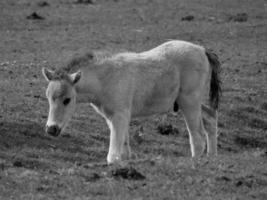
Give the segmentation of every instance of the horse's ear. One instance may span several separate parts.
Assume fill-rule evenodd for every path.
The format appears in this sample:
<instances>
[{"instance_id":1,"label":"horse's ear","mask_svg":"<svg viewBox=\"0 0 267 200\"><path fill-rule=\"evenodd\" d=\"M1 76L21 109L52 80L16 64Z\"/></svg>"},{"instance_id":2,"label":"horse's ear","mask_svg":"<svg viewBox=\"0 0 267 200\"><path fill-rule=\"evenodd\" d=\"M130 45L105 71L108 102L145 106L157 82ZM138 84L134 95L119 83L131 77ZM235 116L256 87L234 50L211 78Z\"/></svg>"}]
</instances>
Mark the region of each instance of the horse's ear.
<instances>
[{"instance_id":1,"label":"horse's ear","mask_svg":"<svg viewBox=\"0 0 267 200\"><path fill-rule=\"evenodd\" d=\"M50 70L49 70L46 68L42 68L42 71L43 75L48 82L52 80L54 72Z\"/></svg>"},{"instance_id":2,"label":"horse's ear","mask_svg":"<svg viewBox=\"0 0 267 200\"><path fill-rule=\"evenodd\" d=\"M77 72L70 75L73 85L74 84L75 84L80 80L81 76L81 71L79 71Z\"/></svg>"}]
</instances>

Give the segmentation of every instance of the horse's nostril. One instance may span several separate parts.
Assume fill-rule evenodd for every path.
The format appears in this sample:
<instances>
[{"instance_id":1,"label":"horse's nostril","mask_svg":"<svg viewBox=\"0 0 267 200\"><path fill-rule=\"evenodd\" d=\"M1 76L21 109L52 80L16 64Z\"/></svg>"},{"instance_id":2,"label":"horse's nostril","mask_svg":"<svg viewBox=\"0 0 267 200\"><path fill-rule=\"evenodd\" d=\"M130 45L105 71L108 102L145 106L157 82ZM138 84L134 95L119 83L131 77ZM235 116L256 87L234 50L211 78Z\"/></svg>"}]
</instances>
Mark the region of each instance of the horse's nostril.
<instances>
[{"instance_id":1,"label":"horse's nostril","mask_svg":"<svg viewBox=\"0 0 267 200\"><path fill-rule=\"evenodd\" d=\"M46 132L50 135L54 136L58 136L60 133L61 129L56 125L51 125L53 126L47 126L46 128Z\"/></svg>"}]
</instances>

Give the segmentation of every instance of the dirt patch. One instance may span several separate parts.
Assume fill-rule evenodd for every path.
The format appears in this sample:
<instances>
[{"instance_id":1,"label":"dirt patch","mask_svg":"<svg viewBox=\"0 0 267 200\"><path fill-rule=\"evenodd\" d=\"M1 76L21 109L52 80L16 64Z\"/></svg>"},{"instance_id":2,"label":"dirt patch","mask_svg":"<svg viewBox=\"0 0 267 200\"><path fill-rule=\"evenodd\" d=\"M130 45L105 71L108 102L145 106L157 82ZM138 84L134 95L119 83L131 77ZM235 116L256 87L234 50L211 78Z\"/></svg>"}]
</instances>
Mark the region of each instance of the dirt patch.
<instances>
[{"instance_id":1,"label":"dirt patch","mask_svg":"<svg viewBox=\"0 0 267 200\"><path fill-rule=\"evenodd\" d=\"M159 125L157 128L158 132L162 135L179 135L179 130L171 124L162 124L164 125Z\"/></svg>"},{"instance_id":2,"label":"dirt patch","mask_svg":"<svg viewBox=\"0 0 267 200\"><path fill-rule=\"evenodd\" d=\"M253 175L248 175L246 176L237 178L235 181L235 186L237 187L241 187L243 186L251 188L252 187L264 186L265 187L267 186L267 182L266 178L257 177Z\"/></svg>"},{"instance_id":3,"label":"dirt patch","mask_svg":"<svg viewBox=\"0 0 267 200\"><path fill-rule=\"evenodd\" d=\"M77 4L93 4L96 2L93 0L78 0L74 2Z\"/></svg>"},{"instance_id":4,"label":"dirt patch","mask_svg":"<svg viewBox=\"0 0 267 200\"><path fill-rule=\"evenodd\" d=\"M249 188L262 186L265 187L267 186L267 179L264 177L258 177L254 175L248 175L236 177L231 177L231 178L227 176L223 175L219 177L217 177L214 179L218 182L224 182L224 184L229 184L233 186L234 187L238 188L243 187L247 187Z\"/></svg>"},{"instance_id":5,"label":"dirt patch","mask_svg":"<svg viewBox=\"0 0 267 200\"><path fill-rule=\"evenodd\" d=\"M219 176L221 177L216 177L216 179L214 180L219 181L230 182L231 180L232 179L227 176Z\"/></svg>"},{"instance_id":6,"label":"dirt patch","mask_svg":"<svg viewBox=\"0 0 267 200\"><path fill-rule=\"evenodd\" d=\"M192 21L196 18L192 15L188 15L183 17L182 16L181 21Z\"/></svg>"},{"instance_id":7,"label":"dirt patch","mask_svg":"<svg viewBox=\"0 0 267 200\"><path fill-rule=\"evenodd\" d=\"M88 175L84 176L84 178L86 182L94 182L100 179L101 177L99 174L94 172L95 173L92 173Z\"/></svg>"},{"instance_id":8,"label":"dirt patch","mask_svg":"<svg viewBox=\"0 0 267 200\"><path fill-rule=\"evenodd\" d=\"M35 12L33 12L33 13L27 16L26 19L33 20L44 20L45 18Z\"/></svg>"},{"instance_id":9,"label":"dirt patch","mask_svg":"<svg viewBox=\"0 0 267 200\"><path fill-rule=\"evenodd\" d=\"M47 2L45 1L41 1L36 4L40 7L46 7L51 5Z\"/></svg>"},{"instance_id":10,"label":"dirt patch","mask_svg":"<svg viewBox=\"0 0 267 200\"><path fill-rule=\"evenodd\" d=\"M248 19L248 14L246 13L237 13L237 14L229 16L228 19L228 21L241 22L246 22Z\"/></svg>"},{"instance_id":11,"label":"dirt patch","mask_svg":"<svg viewBox=\"0 0 267 200\"><path fill-rule=\"evenodd\" d=\"M131 180L144 180L145 178L145 176L139 172L134 168L130 166L131 167L127 167L112 169L110 173L111 176L117 178L121 178Z\"/></svg>"}]
</instances>

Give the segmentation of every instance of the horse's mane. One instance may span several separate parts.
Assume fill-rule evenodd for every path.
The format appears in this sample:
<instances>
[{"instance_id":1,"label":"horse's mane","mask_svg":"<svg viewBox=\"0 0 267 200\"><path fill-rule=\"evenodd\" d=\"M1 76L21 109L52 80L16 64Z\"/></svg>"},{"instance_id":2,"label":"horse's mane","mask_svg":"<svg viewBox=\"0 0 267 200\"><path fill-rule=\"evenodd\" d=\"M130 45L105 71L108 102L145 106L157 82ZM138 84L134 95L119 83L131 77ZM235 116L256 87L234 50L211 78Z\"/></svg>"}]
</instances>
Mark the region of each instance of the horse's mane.
<instances>
[{"instance_id":1,"label":"horse's mane","mask_svg":"<svg viewBox=\"0 0 267 200\"><path fill-rule=\"evenodd\" d=\"M76 54L72 57L70 61L68 61L66 65L63 66L60 70L60 71L62 70L68 73L72 73L75 72L81 68L92 67L96 66L95 65L104 63L105 61L113 58L113 57L117 54L110 51L92 51L88 52L80 54Z\"/></svg>"},{"instance_id":2,"label":"horse's mane","mask_svg":"<svg viewBox=\"0 0 267 200\"><path fill-rule=\"evenodd\" d=\"M56 69L53 74L52 80L66 80L70 82L72 81L70 79L67 72L63 69Z\"/></svg>"}]
</instances>

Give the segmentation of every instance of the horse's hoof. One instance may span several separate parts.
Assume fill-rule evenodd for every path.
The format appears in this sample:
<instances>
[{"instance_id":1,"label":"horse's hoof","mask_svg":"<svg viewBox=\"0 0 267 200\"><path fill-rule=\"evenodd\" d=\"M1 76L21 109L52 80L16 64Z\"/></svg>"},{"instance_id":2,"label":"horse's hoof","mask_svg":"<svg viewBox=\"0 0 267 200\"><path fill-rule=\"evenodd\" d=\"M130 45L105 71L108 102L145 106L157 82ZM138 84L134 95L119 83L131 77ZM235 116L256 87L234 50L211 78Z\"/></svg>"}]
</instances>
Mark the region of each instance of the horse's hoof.
<instances>
[{"instance_id":1,"label":"horse's hoof","mask_svg":"<svg viewBox=\"0 0 267 200\"><path fill-rule=\"evenodd\" d=\"M107 160L108 165L115 165L123 163L122 162L121 156L112 155L108 155Z\"/></svg>"}]
</instances>

